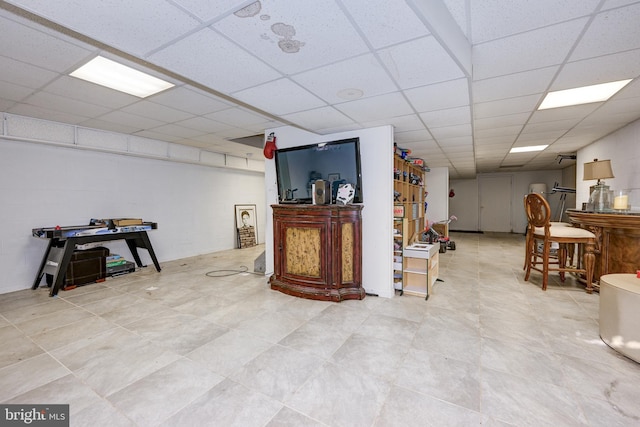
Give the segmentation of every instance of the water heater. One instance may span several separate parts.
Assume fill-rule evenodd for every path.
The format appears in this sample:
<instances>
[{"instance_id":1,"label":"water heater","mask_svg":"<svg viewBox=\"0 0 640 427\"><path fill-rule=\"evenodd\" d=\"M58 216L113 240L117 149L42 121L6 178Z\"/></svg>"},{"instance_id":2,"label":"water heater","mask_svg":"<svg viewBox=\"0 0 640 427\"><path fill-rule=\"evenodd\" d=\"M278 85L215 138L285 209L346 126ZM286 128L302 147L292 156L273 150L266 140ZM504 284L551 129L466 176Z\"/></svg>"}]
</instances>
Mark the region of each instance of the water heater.
<instances>
[{"instance_id":1,"label":"water heater","mask_svg":"<svg viewBox=\"0 0 640 427\"><path fill-rule=\"evenodd\" d=\"M533 183L529 185L529 193L537 193L543 195L543 197L546 197L547 187L548 186L544 183Z\"/></svg>"}]
</instances>

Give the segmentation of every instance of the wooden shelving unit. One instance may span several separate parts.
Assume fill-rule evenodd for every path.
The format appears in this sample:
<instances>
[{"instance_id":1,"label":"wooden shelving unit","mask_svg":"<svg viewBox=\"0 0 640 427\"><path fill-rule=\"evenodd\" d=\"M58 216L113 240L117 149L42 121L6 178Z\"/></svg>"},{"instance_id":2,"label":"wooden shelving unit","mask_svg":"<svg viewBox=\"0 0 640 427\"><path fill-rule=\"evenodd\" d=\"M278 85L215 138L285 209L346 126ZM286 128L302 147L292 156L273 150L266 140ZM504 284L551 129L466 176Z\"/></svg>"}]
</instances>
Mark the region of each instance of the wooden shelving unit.
<instances>
[{"instance_id":1,"label":"wooden shelving unit","mask_svg":"<svg viewBox=\"0 0 640 427\"><path fill-rule=\"evenodd\" d=\"M394 218L394 231L393 242L394 246L393 251L393 275L394 289L398 291L402 294L403 290L403 249L405 245L405 238L408 233L407 226L407 221L402 218Z\"/></svg>"},{"instance_id":2,"label":"wooden shelving unit","mask_svg":"<svg viewBox=\"0 0 640 427\"><path fill-rule=\"evenodd\" d=\"M425 197L424 190L424 171L422 167L415 165L396 154L394 158L394 244L393 252L394 266L394 289L403 294L406 284L406 276L404 272L406 261L403 256L403 249L408 246L425 227L424 208Z\"/></svg>"},{"instance_id":3,"label":"wooden shelving unit","mask_svg":"<svg viewBox=\"0 0 640 427\"><path fill-rule=\"evenodd\" d=\"M425 200L424 189L424 172L422 168L413 164L397 155L394 155L394 203L397 211L400 207L403 213L401 217L407 220L408 224L408 232L405 238L405 245L409 242L415 233L423 230L425 225L424 218L424 204ZM401 216L394 215L396 218Z\"/></svg>"}]
</instances>

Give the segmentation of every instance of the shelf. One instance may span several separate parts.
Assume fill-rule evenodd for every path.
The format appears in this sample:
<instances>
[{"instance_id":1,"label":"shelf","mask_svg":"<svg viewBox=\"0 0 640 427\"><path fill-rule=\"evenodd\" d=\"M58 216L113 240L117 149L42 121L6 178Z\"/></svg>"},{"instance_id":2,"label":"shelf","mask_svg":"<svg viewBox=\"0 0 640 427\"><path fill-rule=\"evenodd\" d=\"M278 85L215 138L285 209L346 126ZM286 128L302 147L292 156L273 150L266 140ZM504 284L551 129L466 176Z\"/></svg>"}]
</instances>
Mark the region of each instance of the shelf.
<instances>
[{"instance_id":1,"label":"shelf","mask_svg":"<svg viewBox=\"0 0 640 427\"><path fill-rule=\"evenodd\" d=\"M417 274L426 275L428 274L428 270L424 269L412 268L407 268L402 271L406 273Z\"/></svg>"},{"instance_id":2,"label":"shelf","mask_svg":"<svg viewBox=\"0 0 640 427\"><path fill-rule=\"evenodd\" d=\"M417 285L413 284L405 283L403 289L404 292L410 295L419 296L423 297L427 295L426 289L426 285Z\"/></svg>"},{"instance_id":3,"label":"shelf","mask_svg":"<svg viewBox=\"0 0 640 427\"><path fill-rule=\"evenodd\" d=\"M425 180L424 169L408 162L396 155L394 159L394 177L393 184L394 192L394 209L393 226L394 230L393 242L396 247L393 253L394 257L394 288L400 291L401 296L406 290L409 294L425 296L427 291L428 273L425 266L420 265L416 266L407 258L405 247L409 246L411 239L424 229L424 205L425 199L424 178ZM396 256L402 254L402 262L398 262ZM413 177L417 183L411 183ZM404 174L407 179L401 179ZM395 198L399 194L397 201ZM401 246L400 250L396 246Z\"/></svg>"}]
</instances>

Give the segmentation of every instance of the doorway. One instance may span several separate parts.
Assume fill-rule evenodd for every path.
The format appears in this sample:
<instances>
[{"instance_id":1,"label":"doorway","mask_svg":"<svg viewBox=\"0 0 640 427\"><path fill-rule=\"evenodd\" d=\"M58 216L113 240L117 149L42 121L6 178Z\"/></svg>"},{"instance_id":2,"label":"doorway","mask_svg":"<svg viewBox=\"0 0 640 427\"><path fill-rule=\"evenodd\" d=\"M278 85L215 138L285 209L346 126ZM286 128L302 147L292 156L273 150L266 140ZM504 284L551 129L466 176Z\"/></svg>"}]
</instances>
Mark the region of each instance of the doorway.
<instances>
[{"instance_id":1,"label":"doorway","mask_svg":"<svg viewBox=\"0 0 640 427\"><path fill-rule=\"evenodd\" d=\"M512 201L512 175L497 175L495 176L479 176L479 227L480 231L489 232L513 232L511 220Z\"/></svg>"}]
</instances>

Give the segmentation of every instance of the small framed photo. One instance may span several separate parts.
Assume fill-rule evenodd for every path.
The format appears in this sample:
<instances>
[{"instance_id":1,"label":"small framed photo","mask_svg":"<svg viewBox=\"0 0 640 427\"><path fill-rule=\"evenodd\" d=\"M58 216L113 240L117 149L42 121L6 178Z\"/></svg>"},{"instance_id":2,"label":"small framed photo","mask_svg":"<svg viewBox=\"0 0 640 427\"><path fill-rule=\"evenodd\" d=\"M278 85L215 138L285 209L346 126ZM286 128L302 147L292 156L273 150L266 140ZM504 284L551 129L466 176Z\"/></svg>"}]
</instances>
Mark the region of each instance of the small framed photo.
<instances>
[{"instance_id":1,"label":"small framed photo","mask_svg":"<svg viewBox=\"0 0 640 427\"><path fill-rule=\"evenodd\" d=\"M241 248L251 247L258 244L257 235L257 229L256 206L255 204L247 204L245 205L235 205L235 214L236 226L238 237L238 247Z\"/></svg>"},{"instance_id":2,"label":"small framed photo","mask_svg":"<svg viewBox=\"0 0 640 427\"><path fill-rule=\"evenodd\" d=\"M340 180L340 174L338 173L329 173L328 176L328 180L331 184L332 183L335 181Z\"/></svg>"}]
</instances>

